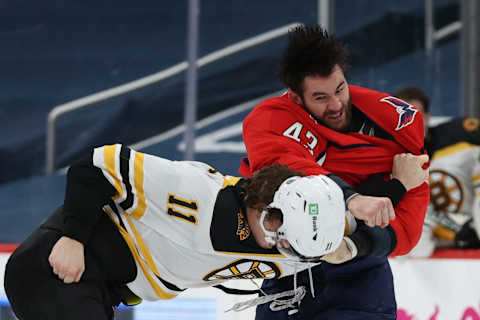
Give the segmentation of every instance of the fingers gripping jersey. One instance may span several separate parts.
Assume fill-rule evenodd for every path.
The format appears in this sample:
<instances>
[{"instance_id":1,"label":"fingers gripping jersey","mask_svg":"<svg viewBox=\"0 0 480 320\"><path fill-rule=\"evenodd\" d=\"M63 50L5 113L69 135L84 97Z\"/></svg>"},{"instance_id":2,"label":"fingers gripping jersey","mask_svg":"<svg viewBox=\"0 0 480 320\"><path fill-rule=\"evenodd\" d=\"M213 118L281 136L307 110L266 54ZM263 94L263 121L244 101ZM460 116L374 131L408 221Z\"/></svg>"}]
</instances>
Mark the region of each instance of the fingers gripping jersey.
<instances>
[{"instance_id":1,"label":"fingers gripping jersey","mask_svg":"<svg viewBox=\"0 0 480 320\"><path fill-rule=\"evenodd\" d=\"M152 300L173 298L186 288L209 286L235 278L276 278L294 273L294 265L275 249L264 249L252 244L253 239L236 191L240 178L222 175L204 163L189 161L172 161L134 151L119 145L112 145L95 149L93 156L93 164L102 170L105 177L116 189L117 195L113 197L115 208L104 207L104 209L117 226L128 245L136 261L138 271L136 279L127 286L142 299ZM297 266L297 270L305 269L307 265Z\"/></svg>"}]
</instances>

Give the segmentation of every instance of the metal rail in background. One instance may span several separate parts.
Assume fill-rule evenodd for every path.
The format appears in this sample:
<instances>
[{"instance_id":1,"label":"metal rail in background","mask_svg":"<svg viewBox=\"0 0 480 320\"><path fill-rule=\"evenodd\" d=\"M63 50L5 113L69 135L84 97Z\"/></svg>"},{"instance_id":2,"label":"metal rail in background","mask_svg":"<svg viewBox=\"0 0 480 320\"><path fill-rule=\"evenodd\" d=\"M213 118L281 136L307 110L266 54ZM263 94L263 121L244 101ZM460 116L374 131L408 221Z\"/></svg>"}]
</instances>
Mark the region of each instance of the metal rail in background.
<instances>
[{"instance_id":1,"label":"metal rail in background","mask_svg":"<svg viewBox=\"0 0 480 320\"><path fill-rule=\"evenodd\" d=\"M432 54L436 42L455 33L460 33L460 42L461 86L461 95L459 103L461 111L463 116L480 117L480 110L478 107L480 103L480 77L478 72L480 64L480 39L478 35L478 30L480 30L480 21L478 18L480 14L480 6L478 0L458 0L460 7L460 21L456 21L445 26L439 29L435 29L435 19L434 14L435 0L425 0L425 48L428 55Z\"/></svg>"},{"instance_id":2,"label":"metal rail in background","mask_svg":"<svg viewBox=\"0 0 480 320\"><path fill-rule=\"evenodd\" d=\"M319 25L325 29L329 34L333 34L334 32L334 0L317 0L317 9L318 25Z\"/></svg>"},{"instance_id":3,"label":"metal rail in background","mask_svg":"<svg viewBox=\"0 0 480 320\"><path fill-rule=\"evenodd\" d=\"M462 108L462 115L470 117L480 117L480 77L479 73L480 67L480 38L479 34L480 26L480 3L475 0L463 0L460 4L461 8L462 30L460 38L461 48L461 99L460 104Z\"/></svg>"},{"instance_id":4,"label":"metal rail in background","mask_svg":"<svg viewBox=\"0 0 480 320\"><path fill-rule=\"evenodd\" d=\"M46 174L52 174L55 169L56 134L55 131L57 119L63 115L89 106L93 104L113 98L161 81L185 71L188 67L188 62L184 61L180 63L159 72L137 80L81 98L54 107L49 113L47 117L46 148ZM289 30L300 23L295 22L284 26L261 34L247 39L213 52L197 60L197 67L199 68L230 55L262 43L287 34Z\"/></svg>"},{"instance_id":5,"label":"metal rail in background","mask_svg":"<svg viewBox=\"0 0 480 320\"><path fill-rule=\"evenodd\" d=\"M197 109L198 73L196 61L198 56L199 24L200 9L199 0L189 0L188 10L187 35L187 50L188 68L186 74L185 105L184 110L184 121L186 125L186 130L184 134L184 139L186 146L184 153L184 160L194 160L195 150L195 125L197 114Z\"/></svg>"},{"instance_id":6,"label":"metal rail in background","mask_svg":"<svg viewBox=\"0 0 480 320\"><path fill-rule=\"evenodd\" d=\"M445 26L439 29L435 29L435 18L434 16L435 0L425 0L425 48L429 54L434 47L436 42L452 34L456 33L460 31L462 27L462 21L456 21Z\"/></svg>"}]
</instances>

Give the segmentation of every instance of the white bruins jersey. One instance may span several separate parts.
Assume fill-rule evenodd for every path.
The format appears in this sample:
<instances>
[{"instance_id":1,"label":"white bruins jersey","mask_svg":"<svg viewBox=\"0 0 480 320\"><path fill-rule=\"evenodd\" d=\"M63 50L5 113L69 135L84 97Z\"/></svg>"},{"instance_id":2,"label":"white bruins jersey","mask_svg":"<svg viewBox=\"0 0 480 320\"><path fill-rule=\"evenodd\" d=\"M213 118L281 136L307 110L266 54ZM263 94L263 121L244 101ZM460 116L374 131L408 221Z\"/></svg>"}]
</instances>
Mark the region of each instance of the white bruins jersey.
<instances>
[{"instance_id":1,"label":"white bruins jersey","mask_svg":"<svg viewBox=\"0 0 480 320\"><path fill-rule=\"evenodd\" d=\"M449 213L461 213L471 216L473 208L472 208L475 196L480 190L480 147L478 144L478 133L479 123L477 119L471 118L459 119L431 129L435 142L432 152L430 168L430 177L431 203L435 211Z\"/></svg>"},{"instance_id":2,"label":"white bruins jersey","mask_svg":"<svg viewBox=\"0 0 480 320\"><path fill-rule=\"evenodd\" d=\"M419 242L410 255L416 257L429 257L434 251L436 247L451 247L456 238L456 234L469 219L473 217L473 226L480 237L480 123L478 119L472 118L458 118L429 129L429 135L425 141L430 158L430 205L428 209L422 235Z\"/></svg>"},{"instance_id":3,"label":"white bruins jersey","mask_svg":"<svg viewBox=\"0 0 480 320\"><path fill-rule=\"evenodd\" d=\"M136 279L127 286L140 298L148 300L171 299L187 288L210 286L232 279L266 278L271 279L293 274L295 270L295 265L275 249L262 249L256 243L248 225L239 196L239 177L225 176L203 163L191 161L173 161L138 152L119 145L112 145L94 149L93 164L102 170L105 177L116 189L117 195L113 198L116 208L104 207L105 211L115 223L128 245L135 259L138 271ZM306 269L308 264L297 265L297 272Z\"/></svg>"}]
</instances>

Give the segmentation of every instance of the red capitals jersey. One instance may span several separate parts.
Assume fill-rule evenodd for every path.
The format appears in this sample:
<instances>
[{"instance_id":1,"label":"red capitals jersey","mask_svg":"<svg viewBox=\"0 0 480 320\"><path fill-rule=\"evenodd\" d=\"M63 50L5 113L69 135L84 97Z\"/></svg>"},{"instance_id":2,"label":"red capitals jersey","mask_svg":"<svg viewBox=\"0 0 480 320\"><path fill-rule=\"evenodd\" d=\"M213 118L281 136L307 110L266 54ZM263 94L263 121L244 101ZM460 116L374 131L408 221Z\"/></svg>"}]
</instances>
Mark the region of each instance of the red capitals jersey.
<instances>
[{"instance_id":1,"label":"red capitals jersey","mask_svg":"<svg viewBox=\"0 0 480 320\"><path fill-rule=\"evenodd\" d=\"M401 100L383 93L355 86L349 86L352 104L362 112L371 120L393 137L393 141L355 132L341 133L319 124L305 109L291 101L286 94L280 97L271 98L263 101L245 119L243 125L243 137L247 150L248 162L242 161L239 172L247 177L264 166L280 163L309 175L333 173L354 186L364 180L369 175L377 173L391 173L394 154L408 152L418 155L423 153L424 137L423 119L420 111ZM419 240L427 206L429 201L429 186L425 183L420 186L407 192L395 209L396 219L390 222L397 235L397 245L391 256L407 254Z\"/></svg>"}]
</instances>

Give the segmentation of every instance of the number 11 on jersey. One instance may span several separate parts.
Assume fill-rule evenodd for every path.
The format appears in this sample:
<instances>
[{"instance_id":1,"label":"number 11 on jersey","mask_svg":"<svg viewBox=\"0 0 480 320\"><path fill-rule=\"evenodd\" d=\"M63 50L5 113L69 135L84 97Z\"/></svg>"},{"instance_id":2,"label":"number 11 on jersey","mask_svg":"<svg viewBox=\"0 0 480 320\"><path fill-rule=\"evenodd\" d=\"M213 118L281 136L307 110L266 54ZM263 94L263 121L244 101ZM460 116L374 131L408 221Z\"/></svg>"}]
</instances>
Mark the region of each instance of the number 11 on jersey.
<instances>
[{"instance_id":1,"label":"number 11 on jersey","mask_svg":"<svg viewBox=\"0 0 480 320\"><path fill-rule=\"evenodd\" d=\"M196 212L198 211L198 206L197 201L193 200L186 200L170 193L168 196L167 214L175 218L197 225L198 223L197 216L193 213L184 213L181 211L190 210Z\"/></svg>"}]
</instances>

